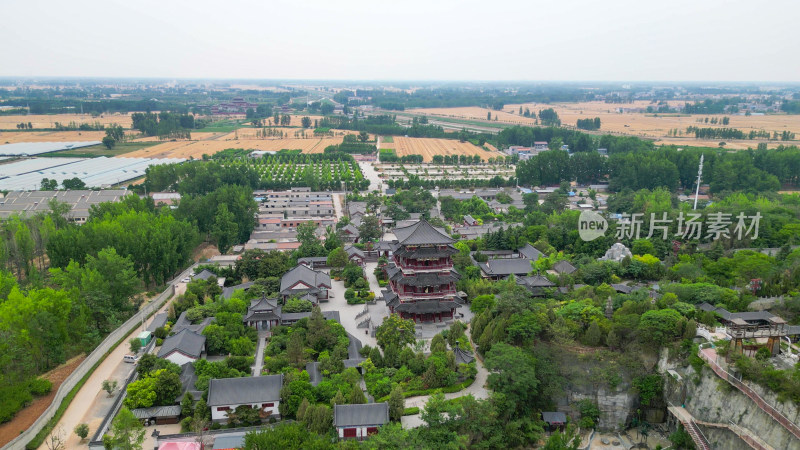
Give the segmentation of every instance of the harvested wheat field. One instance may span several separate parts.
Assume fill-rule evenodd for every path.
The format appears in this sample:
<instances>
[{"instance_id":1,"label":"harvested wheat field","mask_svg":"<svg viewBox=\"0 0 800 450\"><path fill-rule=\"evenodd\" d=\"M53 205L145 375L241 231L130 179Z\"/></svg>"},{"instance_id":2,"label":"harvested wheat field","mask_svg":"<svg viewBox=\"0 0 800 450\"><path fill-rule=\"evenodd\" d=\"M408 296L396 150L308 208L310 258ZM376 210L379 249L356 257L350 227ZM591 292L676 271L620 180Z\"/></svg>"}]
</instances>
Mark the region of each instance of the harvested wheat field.
<instances>
[{"instance_id":1,"label":"harvested wheat field","mask_svg":"<svg viewBox=\"0 0 800 450\"><path fill-rule=\"evenodd\" d=\"M491 157L503 156L502 154L485 150L476 146L469 142L462 142L455 140L428 138L416 138L394 137L394 146L397 156L402 156L414 154L422 155L425 162L431 162L434 155L478 155L485 160Z\"/></svg>"},{"instance_id":2,"label":"harvested wheat field","mask_svg":"<svg viewBox=\"0 0 800 450\"><path fill-rule=\"evenodd\" d=\"M690 126L729 128L736 128L745 132L763 130L781 133L785 131L795 132L800 139L800 115L786 115L782 114L743 116L745 115L712 115L648 114L643 112L647 107L653 105L648 101L639 101L623 104L599 102L590 102L543 104L539 103L515 104L504 105L503 112L477 107L441 108L428 108L409 110L416 113L455 119L485 121L488 111L492 113L493 123L496 116L499 123L533 126L536 122L534 117L527 118L519 114L519 108L527 108L534 114L542 109L553 108L558 113L563 125L574 128L578 119L601 117L601 133L621 134L654 139L659 139L659 143L673 143L678 145L709 146L716 147L720 140L697 140L690 136L685 137L686 128ZM757 146L761 140L726 140L726 148L741 149ZM725 116L729 117L730 121L729 125L722 125L719 119L717 124L704 123L706 117L720 119ZM684 105L685 101L669 101L669 105L673 107ZM668 136L669 130L678 129L679 136ZM771 141L767 144L772 147L782 144L778 141Z\"/></svg>"},{"instance_id":3,"label":"harvested wheat field","mask_svg":"<svg viewBox=\"0 0 800 450\"><path fill-rule=\"evenodd\" d=\"M295 139L257 139L221 140L223 139L200 141L174 141L162 143L148 148L126 153L125 157L176 158L201 158L203 154L212 155L219 151L230 148L239 148L256 150L277 151L284 149L299 149L306 153L322 153L325 147L341 143L343 138L325 138Z\"/></svg>"},{"instance_id":4,"label":"harvested wheat field","mask_svg":"<svg viewBox=\"0 0 800 450\"><path fill-rule=\"evenodd\" d=\"M63 125L68 125L71 121L79 125L84 123L93 124L97 122L104 125L118 124L125 128L130 128L132 123L129 113L122 114L118 113L109 113L97 117L93 117L89 114L66 114L44 115L18 115L0 116L0 129L15 129L17 124L30 122L34 129L39 128L55 128L55 121Z\"/></svg>"},{"instance_id":5,"label":"harvested wheat field","mask_svg":"<svg viewBox=\"0 0 800 450\"><path fill-rule=\"evenodd\" d=\"M105 136L105 132L99 131L70 131L48 132L37 132L0 132L0 144L26 142L47 142L80 141L100 141Z\"/></svg>"},{"instance_id":6,"label":"harvested wheat field","mask_svg":"<svg viewBox=\"0 0 800 450\"><path fill-rule=\"evenodd\" d=\"M312 129L314 124L314 120L318 120L323 119L323 116L315 115L300 115L290 114L291 121L288 126L293 127L302 127L302 117L308 117L311 119L311 123ZM216 121L235 120L246 120L246 116L242 114L234 114L236 115L215 116L211 117ZM272 124L273 115L265 119L265 123L269 125ZM244 123L250 124L249 119ZM282 113L278 113L282 115Z\"/></svg>"},{"instance_id":7,"label":"harvested wheat field","mask_svg":"<svg viewBox=\"0 0 800 450\"><path fill-rule=\"evenodd\" d=\"M271 129L273 133L280 132L284 132L284 138L295 138L302 139L315 138L314 129L309 129L282 127L272 127L267 129L268 133ZM233 132L227 133L220 139L229 140L235 140L236 138L245 140L252 139L265 139L258 136L258 132L263 131L261 128L241 128ZM346 130L335 130L331 130L334 137L343 136L349 134L358 134L358 131ZM278 137L268 136L266 139L274 139ZM194 137L194 132L191 136Z\"/></svg>"},{"instance_id":8,"label":"harvested wheat field","mask_svg":"<svg viewBox=\"0 0 800 450\"><path fill-rule=\"evenodd\" d=\"M518 114L514 114L504 111L496 111L491 109L478 107L455 107L453 108L428 108L410 109L409 112L441 117L465 120L477 120L486 121L488 113L491 113L492 122L532 126L535 122L534 118L527 118Z\"/></svg>"},{"instance_id":9,"label":"harvested wheat field","mask_svg":"<svg viewBox=\"0 0 800 450\"><path fill-rule=\"evenodd\" d=\"M191 133L192 141L198 141L221 138L229 133L224 132L198 132L192 131ZM137 135L128 134L134 137L131 141L134 142L157 142L161 141L158 136L142 137L135 137Z\"/></svg>"}]
</instances>

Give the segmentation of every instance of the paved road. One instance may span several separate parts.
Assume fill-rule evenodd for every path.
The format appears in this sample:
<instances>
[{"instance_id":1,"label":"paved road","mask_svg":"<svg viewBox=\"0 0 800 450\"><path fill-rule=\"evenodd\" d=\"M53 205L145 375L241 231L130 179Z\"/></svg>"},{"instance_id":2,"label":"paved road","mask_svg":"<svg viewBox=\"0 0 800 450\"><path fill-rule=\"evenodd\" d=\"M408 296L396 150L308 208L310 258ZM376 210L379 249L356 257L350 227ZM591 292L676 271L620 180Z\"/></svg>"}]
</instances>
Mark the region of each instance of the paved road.
<instances>
[{"instance_id":1,"label":"paved road","mask_svg":"<svg viewBox=\"0 0 800 450\"><path fill-rule=\"evenodd\" d=\"M383 192L383 183L374 167L372 162L364 161L359 161L358 163L361 171L365 178L370 181L370 189L374 190L378 190Z\"/></svg>"},{"instance_id":2,"label":"paved road","mask_svg":"<svg viewBox=\"0 0 800 450\"><path fill-rule=\"evenodd\" d=\"M123 362L123 356L131 351L126 342L142 331L138 328L132 333L127 338L101 362L75 396L54 429L55 433L62 429L66 439L65 448L70 449L84 447L73 431L76 425L83 423L88 423L90 430L90 437L94 434L112 405L114 398L109 398L106 392L102 390L102 382L107 379L117 380L121 388L124 381L135 368L135 365ZM177 283L174 298L185 291L185 283ZM165 312L169 306L170 300L157 312ZM178 279L188 276L188 272L184 272ZM148 434L152 432L148 426Z\"/></svg>"},{"instance_id":3,"label":"paved road","mask_svg":"<svg viewBox=\"0 0 800 450\"><path fill-rule=\"evenodd\" d=\"M259 330L258 335L258 341L256 353L255 358L255 362L252 376L256 377L261 375L263 365L264 357L264 348L265 348L267 339L270 333L268 330Z\"/></svg>"},{"instance_id":4,"label":"paved road","mask_svg":"<svg viewBox=\"0 0 800 450\"><path fill-rule=\"evenodd\" d=\"M364 309L364 304L354 305L348 305L344 296L345 287L343 281L338 281L332 280L332 288L329 292L329 300L326 302L320 302L320 309L323 311L338 311L340 316L341 323L348 332L360 340L363 345L369 345L373 347L377 346L376 339L365 333L365 329L361 329L357 328L357 324L363 320L367 316L356 317L356 315Z\"/></svg>"},{"instance_id":5,"label":"paved road","mask_svg":"<svg viewBox=\"0 0 800 450\"><path fill-rule=\"evenodd\" d=\"M476 364L477 372L475 381L470 386L463 390L457 392L444 394L446 399L451 399L471 395L477 399L487 399L490 393L486 387L488 376L488 372L482 363L480 359L476 358ZM410 397L405 400L405 408L416 407L422 410L430 397L429 394L424 396ZM403 416L401 421L403 428L414 428L424 424L420 418L420 413L415 415Z\"/></svg>"}]
</instances>

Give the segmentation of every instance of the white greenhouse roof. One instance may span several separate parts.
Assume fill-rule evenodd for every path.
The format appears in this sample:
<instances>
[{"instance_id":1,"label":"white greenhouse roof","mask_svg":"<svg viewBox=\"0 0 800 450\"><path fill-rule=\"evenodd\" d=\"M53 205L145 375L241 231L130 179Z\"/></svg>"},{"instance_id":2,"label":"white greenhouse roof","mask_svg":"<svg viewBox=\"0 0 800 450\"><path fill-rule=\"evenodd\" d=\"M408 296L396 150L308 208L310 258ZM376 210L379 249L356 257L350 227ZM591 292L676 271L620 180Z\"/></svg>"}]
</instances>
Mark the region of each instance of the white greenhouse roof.
<instances>
[{"instance_id":1,"label":"white greenhouse roof","mask_svg":"<svg viewBox=\"0 0 800 450\"><path fill-rule=\"evenodd\" d=\"M72 142L30 142L16 143L0 145L0 155L5 156L18 156L35 155L65 150L102 144L100 141L74 141Z\"/></svg>"}]
</instances>

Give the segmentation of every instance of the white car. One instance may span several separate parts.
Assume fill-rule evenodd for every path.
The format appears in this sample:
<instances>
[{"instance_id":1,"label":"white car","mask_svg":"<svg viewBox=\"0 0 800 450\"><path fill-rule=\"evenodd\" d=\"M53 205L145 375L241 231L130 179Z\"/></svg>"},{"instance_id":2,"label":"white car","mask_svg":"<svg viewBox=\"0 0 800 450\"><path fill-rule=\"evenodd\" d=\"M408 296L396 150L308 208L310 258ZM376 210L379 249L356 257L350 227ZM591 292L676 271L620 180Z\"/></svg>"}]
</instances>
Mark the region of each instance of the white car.
<instances>
[{"instance_id":1,"label":"white car","mask_svg":"<svg viewBox=\"0 0 800 450\"><path fill-rule=\"evenodd\" d=\"M192 281L191 277L186 277L181 280L181 282L186 283L188 283Z\"/></svg>"}]
</instances>

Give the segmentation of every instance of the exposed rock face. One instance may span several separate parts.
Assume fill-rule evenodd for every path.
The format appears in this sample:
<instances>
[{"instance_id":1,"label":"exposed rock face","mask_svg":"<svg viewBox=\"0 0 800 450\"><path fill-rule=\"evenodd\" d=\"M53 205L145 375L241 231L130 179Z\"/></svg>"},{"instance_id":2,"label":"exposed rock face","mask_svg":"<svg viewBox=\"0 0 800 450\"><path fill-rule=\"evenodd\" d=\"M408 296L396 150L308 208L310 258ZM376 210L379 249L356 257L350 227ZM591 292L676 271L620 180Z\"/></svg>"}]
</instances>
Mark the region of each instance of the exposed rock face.
<instances>
[{"instance_id":1,"label":"exposed rock face","mask_svg":"<svg viewBox=\"0 0 800 450\"><path fill-rule=\"evenodd\" d=\"M584 392L583 388L579 390L574 387L566 390L567 401L571 406L582 400L587 399L597 403L600 413L599 423L597 424L597 428L602 431L618 431L623 429L634 409L638 395L630 390L627 386L611 391L605 387L600 387L595 393L588 386ZM580 415L576 410L572 416L577 419Z\"/></svg>"},{"instance_id":2,"label":"exposed rock face","mask_svg":"<svg viewBox=\"0 0 800 450\"><path fill-rule=\"evenodd\" d=\"M622 261L626 257L632 257L631 251L624 245L620 243L615 243L608 250L603 257L599 258L599 260L604 261L613 261L618 262Z\"/></svg>"},{"instance_id":3,"label":"exposed rock face","mask_svg":"<svg viewBox=\"0 0 800 450\"><path fill-rule=\"evenodd\" d=\"M685 408L698 420L715 423L734 423L750 430L776 449L800 448L800 441L787 430L758 407L750 398L720 379L709 368L704 368L700 384L696 384L689 378L684 379L686 390ZM800 424L800 409L790 401L779 403L776 395L750 383L750 385L764 400L772 405L791 421ZM711 433L718 441L714 448L734 448L726 446L730 441L732 433L723 430Z\"/></svg>"}]
</instances>

